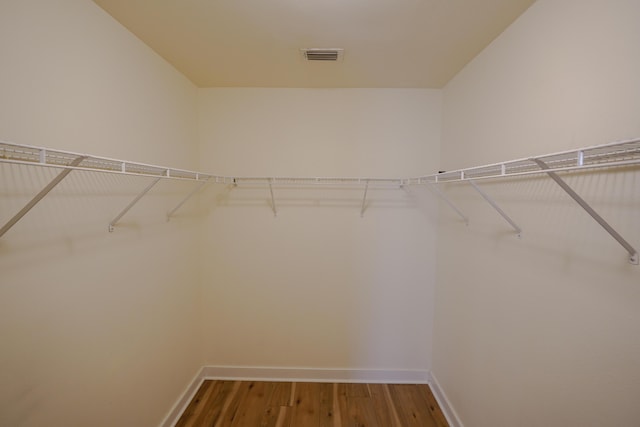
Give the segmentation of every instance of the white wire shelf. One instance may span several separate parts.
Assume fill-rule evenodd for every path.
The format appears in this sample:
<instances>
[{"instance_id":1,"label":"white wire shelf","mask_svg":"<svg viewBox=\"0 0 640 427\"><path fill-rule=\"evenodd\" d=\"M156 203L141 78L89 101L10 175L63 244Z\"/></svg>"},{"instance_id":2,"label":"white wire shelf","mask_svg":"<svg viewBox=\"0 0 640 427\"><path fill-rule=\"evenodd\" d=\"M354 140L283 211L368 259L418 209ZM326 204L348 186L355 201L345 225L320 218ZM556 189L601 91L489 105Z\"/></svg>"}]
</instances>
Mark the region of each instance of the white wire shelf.
<instances>
[{"instance_id":1,"label":"white wire shelf","mask_svg":"<svg viewBox=\"0 0 640 427\"><path fill-rule=\"evenodd\" d=\"M487 179L495 179L543 174L548 176L608 233L628 252L628 262L635 265L640 264L640 257L637 250L610 224L600 215L558 175L558 172L576 172L601 168L607 168L628 167L640 165L640 139L633 139L579 149L566 151L504 162L450 171L443 171L436 174L409 179L408 184L430 184L437 189L437 194L468 224L468 219L464 214L439 188L436 184L447 183L469 183L495 210L514 230L519 239L523 230L486 192L479 187L476 181Z\"/></svg>"},{"instance_id":2,"label":"white wire shelf","mask_svg":"<svg viewBox=\"0 0 640 427\"><path fill-rule=\"evenodd\" d=\"M289 187L311 187L316 186L339 187L361 187L369 183L369 188L398 188L407 183L409 179L397 178L383 178L361 177L231 177L227 177L225 182L231 182L234 184L242 186L261 186L270 184L274 186Z\"/></svg>"},{"instance_id":3,"label":"white wire shelf","mask_svg":"<svg viewBox=\"0 0 640 427\"><path fill-rule=\"evenodd\" d=\"M638 165L640 161L640 138L601 145L520 159L463 169L453 170L409 179L408 184L460 182L471 180L492 179L542 174L546 174L550 171L561 172L579 171L600 168L607 168ZM536 160L543 161L550 169L542 169Z\"/></svg>"},{"instance_id":4,"label":"white wire shelf","mask_svg":"<svg viewBox=\"0 0 640 427\"><path fill-rule=\"evenodd\" d=\"M619 142L503 162L409 178L401 177L386 178L374 177L289 177L267 176L226 176L116 159L66 151L0 141L0 163L23 164L74 170L89 171L184 180L205 181L221 184L290 186L363 186L369 184L370 188L412 185L461 182L469 180L494 179L547 173L533 159L543 160L552 171L559 172L638 165L640 161L640 138ZM84 158L79 164L73 167L72 162L80 157Z\"/></svg>"},{"instance_id":5,"label":"white wire shelf","mask_svg":"<svg viewBox=\"0 0 640 427\"><path fill-rule=\"evenodd\" d=\"M31 165L54 168L84 171L130 175L170 179L204 181L221 184L252 185L297 186L363 186L368 182L372 189L374 186L396 188L406 183L408 179L396 178L352 177L291 177L225 176L149 164L116 159L54 149L0 141L0 163ZM79 158L83 159L76 166L72 163Z\"/></svg>"},{"instance_id":6,"label":"white wire shelf","mask_svg":"<svg viewBox=\"0 0 640 427\"><path fill-rule=\"evenodd\" d=\"M0 238L73 170L141 176L155 178L142 192L109 223L108 230L112 231L122 217L162 179L172 179L198 181L198 185L173 209L167 213L167 220L190 198L208 183L233 185L237 187L265 186L269 189L272 211L277 217L277 210L273 187L312 188L317 186L346 188L364 188L361 207L361 217L366 210L367 194L370 189L401 188L407 185L429 185L468 224L468 218L446 196L437 184L467 182L504 218L520 237L522 229L491 197L476 184L477 180L506 178L545 174L552 179L619 243L629 252L629 263L638 264L640 259L637 251L559 176L558 172L575 172L600 168L628 167L640 165L640 138L595 146L457 170L440 172L435 174L410 178L316 177L256 177L224 176L115 159L0 141L0 163L40 166L63 169L60 173L0 229Z\"/></svg>"},{"instance_id":7,"label":"white wire shelf","mask_svg":"<svg viewBox=\"0 0 640 427\"><path fill-rule=\"evenodd\" d=\"M187 170L102 157L92 155L32 146L0 141L0 162L5 163L29 165L75 170L111 173L172 179L193 180L197 181L215 178L215 176ZM79 164L74 167L73 162L82 157Z\"/></svg>"}]
</instances>

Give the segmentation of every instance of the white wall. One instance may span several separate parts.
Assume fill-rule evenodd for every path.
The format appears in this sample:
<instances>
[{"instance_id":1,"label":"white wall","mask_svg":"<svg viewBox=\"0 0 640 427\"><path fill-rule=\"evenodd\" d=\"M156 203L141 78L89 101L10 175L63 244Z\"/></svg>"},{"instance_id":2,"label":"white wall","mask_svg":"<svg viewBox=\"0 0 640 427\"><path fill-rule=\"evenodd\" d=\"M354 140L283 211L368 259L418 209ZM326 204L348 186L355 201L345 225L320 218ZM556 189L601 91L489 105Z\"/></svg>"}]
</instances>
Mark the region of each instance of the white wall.
<instances>
[{"instance_id":1,"label":"white wall","mask_svg":"<svg viewBox=\"0 0 640 427\"><path fill-rule=\"evenodd\" d=\"M467 229L443 206L440 217L433 370L465 426L633 426L640 420L640 310L640 268L626 263L626 252L547 177L481 184L524 229L522 240L515 239L507 224L467 186L451 186L447 191L472 220ZM483 164L640 136L640 52L638 48L640 3L634 0L540 0L448 84L444 92L442 163L445 169ZM636 247L640 247L640 228L637 224L640 178L636 170L569 176L566 180Z\"/></svg>"},{"instance_id":2,"label":"white wall","mask_svg":"<svg viewBox=\"0 0 640 427\"><path fill-rule=\"evenodd\" d=\"M302 190L274 188L278 217L272 215L268 187L246 189L227 187L206 193L206 203L210 211L203 234L203 281L205 362L211 365L366 369L410 369L423 370L430 369L436 234L436 204L431 194L399 190L370 190L365 218L360 218L361 190ZM406 176L437 168L439 153L441 92L426 90L308 89L209 89L200 91L200 168L226 174L279 176L356 176L385 177Z\"/></svg>"},{"instance_id":3,"label":"white wall","mask_svg":"<svg viewBox=\"0 0 640 427\"><path fill-rule=\"evenodd\" d=\"M543 178L483 185L525 229L522 241L514 238L499 217L465 186L446 190L473 220L466 228L444 206L437 230L433 196L419 191L370 191L365 216L360 218L361 190L318 189L313 192L275 188L279 217L272 216L267 188L212 187L203 195L204 207L210 211L201 229L189 205L178 219L166 224L163 213L179 201L188 185L163 183L129 214L114 234L105 233L107 223L147 183L143 180L76 172L0 240L0 425L157 425L200 364L216 365L332 368L432 369L466 426L634 425L640 417L635 397L640 394L639 268L625 263L625 252L551 182ZM88 0L10 0L0 4L0 139L229 174L406 176L639 136L640 69L637 1L540 0L445 88L443 112L439 90L379 90L209 89L200 91ZM637 247L640 243L637 170L566 178ZM0 221L5 221L55 175L55 171L2 165ZM439 286L433 327L435 274Z\"/></svg>"},{"instance_id":4,"label":"white wall","mask_svg":"<svg viewBox=\"0 0 640 427\"><path fill-rule=\"evenodd\" d=\"M149 180L79 172L74 172L0 240L0 426L157 426L202 363L200 349L196 229L187 205L182 216L167 225L163 215L190 189L190 185L161 183L125 217L115 233L107 233L107 223L145 186ZM85 0L6 0L0 3L0 139L186 168L196 166L196 88L93 3ZM0 168L0 221L2 225L50 180L58 171L2 164Z\"/></svg>"}]
</instances>

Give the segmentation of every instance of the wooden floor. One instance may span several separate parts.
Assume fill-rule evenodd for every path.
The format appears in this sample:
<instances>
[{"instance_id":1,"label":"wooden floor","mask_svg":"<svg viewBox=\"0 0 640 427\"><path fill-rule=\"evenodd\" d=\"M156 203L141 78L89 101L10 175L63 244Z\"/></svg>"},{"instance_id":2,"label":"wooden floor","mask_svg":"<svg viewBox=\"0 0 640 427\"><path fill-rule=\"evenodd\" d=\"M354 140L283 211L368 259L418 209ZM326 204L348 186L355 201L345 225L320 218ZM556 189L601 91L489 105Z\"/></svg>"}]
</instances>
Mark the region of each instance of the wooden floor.
<instances>
[{"instance_id":1,"label":"wooden floor","mask_svg":"<svg viewBox=\"0 0 640 427\"><path fill-rule=\"evenodd\" d=\"M424 427L449 427L436 401L427 385L347 384L327 383L305 383L209 380L204 382L176 425L177 427L196 426L229 427Z\"/></svg>"}]
</instances>

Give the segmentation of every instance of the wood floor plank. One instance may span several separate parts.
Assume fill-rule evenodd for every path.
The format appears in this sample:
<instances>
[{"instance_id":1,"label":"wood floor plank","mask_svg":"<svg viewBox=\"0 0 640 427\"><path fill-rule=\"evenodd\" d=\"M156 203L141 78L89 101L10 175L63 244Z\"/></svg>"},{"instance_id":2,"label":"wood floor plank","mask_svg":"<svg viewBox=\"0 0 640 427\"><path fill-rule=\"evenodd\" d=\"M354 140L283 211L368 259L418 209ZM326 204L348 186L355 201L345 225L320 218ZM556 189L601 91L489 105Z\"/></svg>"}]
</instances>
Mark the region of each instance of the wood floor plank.
<instances>
[{"instance_id":1,"label":"wood floor plank","mask_svg":"<svg viewBox=\"0 0 640 427\"><path fill-rule=\"evenodd\" d=\"M345 427L389 427L378 423L375 408L371 399L367 397L346 397L348 409L348 422Z\"/></svg>"},{"instance_id":2,"label":"wood floor plank","mask_svg":"<svg viewBox=\"0 0 640 427\"><path fill-rule=\"evenodd\" d=\"M232 389L227 395L223 404L222 408L216 421L213 427L231 427L239 409L245 397L249 390L249 383L247 382L234 381L233 384Z\"/></svg>"},{"instance_id":3,"label":"wood floor plank","mask_svg":"<svg viewBox=\"0 0 640 427\"><path fill-rule=\"evenodd\" d=\"M338 389L339 387L339 393L344 396L351 397L370 397L369 389L367 384L355 383L340 383Z\"/></svg>"},{"instance_id":4,"label":"wood floor plank","mask_svg":"<svg viewBox=\"0 0 640 427\"><path fill-rule=\"evenodd\" d=\"M291 426L291 421L292 411L291 407L280 407L278 418L277 418L275 427L287 427Z\"/></svg>"},{"instance_id":5,"label":"wood floor plank","mask_svg":"<svg viewBox=\"0 0 640 427\"><path fill-rule=\"evenodd\" d=\"M292 411L295 389L295 384L290 382L274 382L272 385L272 391L266 408L260 423L260 427L290 427Z\"/></svg>"},{"instance_id":6,"label":"wood floor plank","mask_svg":"<svg viewBox=\"0 0 640 427\"><path fill-rule=\"evenodd\" d=\"M269 405L273 407L289 406L293 406L293 402L292 391L293 383L289 382L273 382L273 390L269 401Z\"/></svg>"},{"instance_id":7,"label":"wood floor plank","mask_svg":"<svg viewBox=\"0 0 640 427\"><path fill-rule=\"evenodd\" d=\"M422 396L420 391L415 384L395 384L389 386L390 393L398 414L401 420L402 425L406 427L436 427L436 423L429 411L427 403Z\"/></svg>"},{"instance_id":8,"label":"wood floor plank","mask_svg":"<svg viewBox=\"0 0 640 427\"><path fill-rule=\"evenodd\" d=\"M424 385L419 386L419 388L428 405L430 412L436 423L437 427L449 427L449 424L442 410L439 406L431 389L429 385L424 384Z\"/></svg>"},{"instance_id":9,"label":"wood floor plank","mask_svg":"<svg viewBox=\"0 0 640 427\"><path fill-rule=\"evenodd\" d=\"M394 405L389 393L388 386L385 384L370 384L369 388L373 404L376 411L376 415L378 422L381 426L398 427L402 427Z\"/></svg>"},{"instance_id":10,"label":"wood floor plank","mask_svg":"<svg viewBox=\"0 0 640 427\"><path fill-rule=\"evenodd\" d=\"M319 427L320 417L320 383L296 383L296 387L295 398L291 423L292 426Z\"/></svg>"},{"instance_id":11,"label":"wood floor plank","mask_svg":"<svg viewBox=\"0 0 640 427\"><path fill-rule=\"evenodd\" d=\"M273 389L273 384L269 382L258 382L252 381L248 383L247 390L243 400L239 406L233 419L231 427L260 426L268 409L268 405Z\"/></svg>"},{"instance_id":12,"label":"wood floor plank","mask_svg":"<svg viewBox=\"0 0 640 427\"><path fill-rule=\"evenodd\" d=\"M213 381L204 381L199 388L179 420L176 424L176 427L191 427L195 426L194 422L198 415L200 413L204 410L205 406L204 402L206 401L209 393L210 393L213 386Z\"/></svg>"},{"instance_id":13,"label":"wood floor plank","mask_svg":"<svg viewBox=\"0 0 640 427\"><path fill-rule=\"evenodd\" d=\"M349 407L347 394L347 389L344 384L337 384L337 387L335 389L337 393L337 402L334 404L337 409L337 412L339 416L339 422L342 427L350 427L349 411Z\"/></svg>"},{"instance_id":14,"label":"wood floor plank","mask_svg":"<svg viewBox=\"0 0 640 427\"><path fill-rule=\"evenodd\" d=\"M230 381L211 381L210 393L208 393L206 400L203 400L203 409L198 413L196 418L194 419L193 426L197 427L202 426L209 426L213 425L219 417L227 397L233 390L234 383Z\"/></svg>"},{"instance_id":15,"label":"wood floor plank","mask_svg":"<svg viewBox=\"0 0 640 427\"><path fill-rule=\"evenodd\" d=\"M337 391L337 387L330 383L320 383L320 403L319 426L322 427L339 427L341 424L340 420L336 418L336 410L335 405L338 399L334 399L334 395Z\"/></svg>"},{"instance_id":16,"label":"wood floor plank","mask_svg":"<svg viewBox=\"0 0 640 427\"><path fill-rule=\"evenodd\" d=\"M264 411L263 418L258 425L261 427L291 427L291 420L292 408L288 406L282 406L278 407L269 407Z\"/></svg>"},{"instance_id":17,"label":"wood floor plank","mask_svg":"<svg viewBox=\"0 0 640 427\"><path fill-rule=\"evenodd\" d=\"M428 385L347 384L335 383L302 383L243 381L205 381L201 386L176 425L178 427L369 427L449 427Z\"/></svg>"}]
</instances>

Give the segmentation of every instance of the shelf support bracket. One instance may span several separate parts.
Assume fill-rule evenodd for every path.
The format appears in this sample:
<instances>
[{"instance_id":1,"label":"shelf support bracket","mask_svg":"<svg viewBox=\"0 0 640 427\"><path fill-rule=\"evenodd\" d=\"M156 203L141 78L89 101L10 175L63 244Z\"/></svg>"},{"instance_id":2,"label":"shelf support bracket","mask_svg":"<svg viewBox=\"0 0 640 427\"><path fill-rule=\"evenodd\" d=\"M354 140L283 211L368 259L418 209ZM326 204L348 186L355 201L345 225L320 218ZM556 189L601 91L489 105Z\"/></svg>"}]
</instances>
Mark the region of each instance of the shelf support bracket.
<instances>
[{"instance_id":1,"label":"shelf support bracket","mask_svg":"<svg viewBox=\"0 0 640 427\"><path fill-rule=\"evenodd\" d=\"M467 216L463 214L461 210L452 202L438 186L437 184L428 184L428 188L434 189L434 192L446 202L448 206L458 214L468 227L469 221Z\"/></svg>"},{"instance_id":2,"label":"shelf support bracket","mask_svg":"<svg viewBox=\"0 0 640 427\"><path fill-rule=\"evenodd\" d=\"M360 216L363 217L364 217L364 213L366 209L366 199L368 190L369 182L367 179L365 186L363 198L361 207L361 211Z\"/></svg>"},{"instance_id":3,"label":"shelf support bracket","mask_svg":"<svg viewBox=\"0 0 640 427\"><path fill-rule=\"evenodd\" d=\"M202 189L209 181L208 177L207 179L202 182L194 189L175 207L167 213L167 221L171 221L170 220L174 213L184 205L188 200Z\"/></svg>"},{"instance_id":4,"label":"shelf support bracket","mask_svg":"<svg viewBox=\"0 0 640 427\"><path fill-rule=\"evenodd\" d=\"M472 180L468 178L468 181L477 192L512 226L516 232L519 239L521 237L522 229L509 217L491 197L486 193Z\"/></svg>"},{"instance_id":5,"label":"shelf support bracket","mask_svg":"<svg viewBox=\"0 0 640 427\"><path fill-rule=\"evenodd\" d=\"M541 167L547 174L551 178L599 224L629 253L629 263L636 265L639 265L639 255L636 249L629 243L603 218L579 195L556 173L550 170L549 166L541 160L534 158L530 159Z\"/></svg>"},{"instance_id":6,"label":"shelf support bracket","mask_svg":"<svg viewBox=\"0 0 640 427\"><path fill-rule=\"evenodd\" d=\"M132 202L128 205L109 223L108 228L108 232L114 232L115 226L119 221L135 204L155 186L162 178L158 177L145 188L136 198L132 200Z\"/></svg>"},{"instance_id":7,"label":"shelf support bracket","mask_svg":"<svg viewBox=\"0 0 640 427\"><path fill-rule=\"evenodd\" d=\"M269 183L269 187L271 199L271 204L272 210L274 214L274 217L277 217L277 210L275 202L274 191L273 193L273 188L272 184L273 178L271 178L268 183Z\"/></svg>"},{"instance_id":8,"label":"shelf support bracket","mask_svg":"<svg viewBox=\"0 0 640 427\"><path fill-rule=\"evenodd\" d=\"M23 217L41 200L55 187L74 169L64 169L46 186L33 198L15 215L0 229L0 238L19 221ZM86 156L79 156L72 161L68 166L71 167L77 167L83 160L87 158ZM45 154L41 153L41 161L43 164L42 158Z\"/></svg>"}]
</instances>

